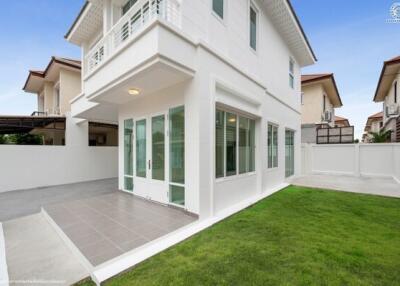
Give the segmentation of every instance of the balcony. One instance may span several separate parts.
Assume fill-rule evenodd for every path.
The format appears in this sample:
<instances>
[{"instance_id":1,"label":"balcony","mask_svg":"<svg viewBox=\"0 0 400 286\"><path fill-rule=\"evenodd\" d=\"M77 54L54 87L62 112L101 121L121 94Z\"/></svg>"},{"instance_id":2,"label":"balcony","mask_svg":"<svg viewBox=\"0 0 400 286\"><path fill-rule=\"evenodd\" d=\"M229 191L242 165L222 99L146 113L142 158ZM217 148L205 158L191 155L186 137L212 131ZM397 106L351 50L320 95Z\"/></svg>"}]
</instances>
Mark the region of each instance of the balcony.
<instances>
[{"instance_id":1,"label":"balcony","mask_svg":"<svg viewBox=\"0 0 400 286\"><path fill-rule=\"evenodd\" d=\"M176 0L139 0L131 8L105 35L87 54L84 59L85 75L88 76L105 63L110 58L130 43L144 28L152 22L158 19L163 20L176 27L180 28L181 23L180 8L180 3Z\"/></svg>"}]
</instances>

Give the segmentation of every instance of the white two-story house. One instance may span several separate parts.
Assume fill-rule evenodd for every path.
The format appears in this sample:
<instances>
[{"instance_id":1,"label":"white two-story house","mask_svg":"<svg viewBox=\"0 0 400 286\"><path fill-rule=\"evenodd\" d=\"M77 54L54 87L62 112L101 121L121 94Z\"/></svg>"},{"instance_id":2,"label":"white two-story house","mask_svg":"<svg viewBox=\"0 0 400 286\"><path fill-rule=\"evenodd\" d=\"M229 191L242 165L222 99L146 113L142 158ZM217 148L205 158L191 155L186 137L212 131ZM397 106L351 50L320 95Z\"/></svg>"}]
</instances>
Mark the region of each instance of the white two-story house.
<instances>
[{"instance_id":1,"label":"white two-story house","mask_svg":"<svg viewBox=\"0 0 400 286\"><path fill-rule=\"evenodd\" d=\"M291 5L287 0L88 0L66 36L67 41L82 47L82 93L72 100L72 116L83 119L118 121L120 126L119 163L119 188L134 195L182 208L203 218L208 217L245 200L279 188L287 178L300 173L301 91L300 68L314 64L316 59Z\"/></svg>"},{"instance_id":2,"label":"white two-story house","mask_svg":"<svg viewBox=\"0 0 400 286\"><path fill-rule=\"evenodd\" d=\"M376 102L381 102L383 105L383 130L392 130L391 135L390 142L400 142L400 90L400 56L399 56L384 62L380 76L375 94L373 101Z\"/></svg>"}]
</instances>

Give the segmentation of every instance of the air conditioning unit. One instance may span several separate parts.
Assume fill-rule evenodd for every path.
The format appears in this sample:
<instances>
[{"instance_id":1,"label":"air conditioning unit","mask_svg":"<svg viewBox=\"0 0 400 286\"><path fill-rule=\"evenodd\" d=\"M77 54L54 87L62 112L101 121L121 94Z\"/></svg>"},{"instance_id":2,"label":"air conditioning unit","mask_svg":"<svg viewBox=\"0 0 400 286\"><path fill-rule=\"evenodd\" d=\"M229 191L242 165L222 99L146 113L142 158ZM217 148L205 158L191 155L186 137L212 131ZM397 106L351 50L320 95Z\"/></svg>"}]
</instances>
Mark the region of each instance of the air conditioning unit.
<instances>
[{"instance_id":1,"label":"air conditioning unit","mask_svg":"<svg viewBox=\"0 0 400 286\"><path fill-rule=\"evenodd\" d=\"M323 121L327 122L331 122L332 120L332 112L330 111L325 111L323 115Z\"/></svg>"},{"instance_id":2,"label":"air conditioning unit","mask_svg":"<svg viewBox=\"0 0 400 286\"><path fill-rule=\"evenodd\" d=\"M388 105L390 106L386 106L386 112L387 116L398 115L399 113L399 107L396 105Z\"/></svg>"}]
</instances>

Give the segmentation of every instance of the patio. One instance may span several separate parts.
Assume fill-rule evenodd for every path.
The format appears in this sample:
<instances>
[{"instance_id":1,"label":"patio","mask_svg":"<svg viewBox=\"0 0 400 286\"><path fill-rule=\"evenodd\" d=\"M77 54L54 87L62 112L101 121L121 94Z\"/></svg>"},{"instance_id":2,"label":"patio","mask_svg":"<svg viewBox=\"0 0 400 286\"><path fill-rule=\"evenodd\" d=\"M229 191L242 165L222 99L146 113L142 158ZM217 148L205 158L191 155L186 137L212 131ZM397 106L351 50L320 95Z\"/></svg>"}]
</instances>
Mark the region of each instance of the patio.
<instances>
[{"instance_id":1,"label":"patio","mask_svg":"<svg viewBox=\"0 0 400 286\"><path fill-rule=\"evenodd\" d=\"M109 194L73 201L44 206L43 210L48 216L81 253L89 266L95 267L124 253L144 245L149 242L176 230L197 220L197 218L181 210L158 204L138 198L126 193L116 191Z\"/></svg>"}]
</instances>

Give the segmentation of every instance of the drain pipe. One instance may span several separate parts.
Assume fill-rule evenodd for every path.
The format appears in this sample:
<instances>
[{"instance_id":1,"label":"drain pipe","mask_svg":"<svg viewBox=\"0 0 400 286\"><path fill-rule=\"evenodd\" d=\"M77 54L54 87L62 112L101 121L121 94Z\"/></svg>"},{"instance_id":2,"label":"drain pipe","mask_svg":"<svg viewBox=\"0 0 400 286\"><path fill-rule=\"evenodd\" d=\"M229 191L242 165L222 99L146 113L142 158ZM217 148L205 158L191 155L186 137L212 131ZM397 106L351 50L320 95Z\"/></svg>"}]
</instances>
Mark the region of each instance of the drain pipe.
<instances>
[{"instance_id":1,"label":"drain pipe","mask_svg":"<svg viewBox=\"0 0 400 286\"><path fill-rule=\"evenodd\" d=\"M9 280L7 266L6 258L5 243L4 234L2 224L0 221L0 286L9 286Z\"/></svg>"}]
</instances>

